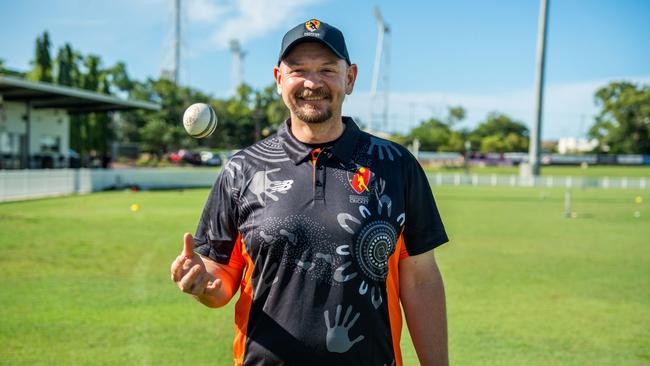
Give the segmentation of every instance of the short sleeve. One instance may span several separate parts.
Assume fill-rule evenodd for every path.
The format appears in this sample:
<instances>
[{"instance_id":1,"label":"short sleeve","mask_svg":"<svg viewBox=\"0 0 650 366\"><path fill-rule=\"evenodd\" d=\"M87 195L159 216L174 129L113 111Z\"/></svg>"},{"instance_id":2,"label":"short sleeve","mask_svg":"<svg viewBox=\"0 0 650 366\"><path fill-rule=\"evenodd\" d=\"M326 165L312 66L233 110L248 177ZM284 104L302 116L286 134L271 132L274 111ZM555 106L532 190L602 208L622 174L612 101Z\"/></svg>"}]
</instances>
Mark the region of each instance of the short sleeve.
<instances>
[{"instance_id":1,"label":"short sleeve","mask_svg":"<svg viewBox=\"0 0 650 366\"><path fill-rule=\"evenodd\" d=\"M238 238L237 219L237 207L233 193L233 182L230 176L226 171L222 171L217 178L210 192L202 213L194 238L196 245L195 252L221 264L229 264L232 254L234 248Z\"/></svg>"},{"instance_id":2,"label":"short sleeve","mask_svg":"<svg viewBox=\"0 0 650 366\"><path fill-rule=\"evenodd\" d=\"M409 256L421 254L433 249L447 242L448 238L445 230L438 210L426 175L422 168L415 158L408 152L405 157L406 200L405 205L406 220L403 233L405 246Z\"/></svg>"}]
</instances>

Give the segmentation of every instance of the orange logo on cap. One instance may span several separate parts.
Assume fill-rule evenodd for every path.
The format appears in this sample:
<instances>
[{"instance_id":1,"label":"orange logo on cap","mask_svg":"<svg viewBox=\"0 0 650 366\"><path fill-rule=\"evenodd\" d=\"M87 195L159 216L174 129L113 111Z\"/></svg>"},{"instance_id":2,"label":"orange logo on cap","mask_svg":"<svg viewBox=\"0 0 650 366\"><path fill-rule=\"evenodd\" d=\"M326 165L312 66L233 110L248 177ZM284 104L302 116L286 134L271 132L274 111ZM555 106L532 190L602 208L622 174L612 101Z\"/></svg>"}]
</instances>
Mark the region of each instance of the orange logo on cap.
<instances>
[{"instance_id":1,"label":"orange logo on cap","mask_svg":"<svg viewBox=\"0 0 650 366\"><path fill-rule=\"evenodd\" d=\"M305 23L305 28L310 31L316 31L320 26L320 21L315 19L311 19Z\"/></svg>"},{"instance_id":2,"label":"orange logo on cap","mask_svg":"<svg viewBox=\"0 0 650 366\"><path fill-rule=\"evenodd\" d=\"M371 173L368 168L360 167L350 181L351 186L357 193L361 193L363 191L369 191L368 185L369 183Z\"/></svg>"}]
</instances>

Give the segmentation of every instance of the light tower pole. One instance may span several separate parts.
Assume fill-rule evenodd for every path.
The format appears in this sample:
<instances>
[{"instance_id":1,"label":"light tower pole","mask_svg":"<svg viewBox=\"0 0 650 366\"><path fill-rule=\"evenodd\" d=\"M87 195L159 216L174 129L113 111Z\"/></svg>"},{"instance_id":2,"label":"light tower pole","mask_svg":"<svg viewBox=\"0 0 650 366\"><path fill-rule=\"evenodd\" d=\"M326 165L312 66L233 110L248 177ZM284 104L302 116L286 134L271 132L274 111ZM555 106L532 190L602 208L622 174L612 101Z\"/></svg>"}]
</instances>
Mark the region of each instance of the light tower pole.
<instances>
[{"instance_id":1,"label":"light tower pole","mask_svg":"<svg viewBox=\"0 0 650 366\"><path fill-rule=\"evenodd\" d=\"M370 107L371 105L370 118L368 124L368 129L372 131L372 124L374 111L376 110L375 106L377 97L377 91L380 73L382 56L384 53L385 35L389 35L390 31L388 26L384 21L381 15L378 7L374 7L373 12L373 16L375 17L378 27L378 35L376 47L375 59L373 69L373 75L371 85L370 96L371 100ZM384 103L382 117L384 126L386 125L388 116L388 92L387 88L388 82L388 77L387 70L384 79ZM386 57L384 68L385 70L387 65L386 65L388 58Z\"/></svg>"},{"instance_id":2,"label":"light tower pole","mask_svg":"<svg viewBox=\"0 0 650 366\"><path fill-rule=\"evenodd\" d=\"M386 34L384 38L384 47L383 54L384 52L383 75L383 86L382 84L383 100L382 127L385 132L388 127L389 113L389 81L390 72L391 38L390 30L388 26L386 26Z\"/></svg>"},{"instance_id":3,"label":"light tower pole","mask_svg":"<svg viewBox=\"0 0 650 366\"><path fill-rule=\"evenodd\" d=\"M180 81L179 72L180 74L180 59L181 37L181 14L181 0L175 0L175 29L174 52L174 67L173 72L174 82L178 85Z\"/></svg>"},{"instance_id":4,"label":"light tower pole","mask_svg":"<svg viewBox=\"0 0 650 366\"><path fill-rule=\"evenodd\" d=\"M538 31L536 70L535 89L536 89L535 104L535 116L530 137L529 156L529 163L531 170L532 176L539 176L540 172L541 140L541 129L542 121L545 62L546 36L547 30L548 0L540 0L540 7Z\"/></svg>"},{"instance_id":5,"label":"light tower pole","mask_svg":"<svg viewBox=\"0 0 650 366\"><path fill-rule=\"evenodd\" d=\"M230 50L232 54L233 58L232 59L233 63L232 70L232 77L235 84L234 88L236 92L239 87L243 84L243 59L246 53L242 51L241 46L238 40L234 39L230 41Z\"/></svg>"}]
</instances>

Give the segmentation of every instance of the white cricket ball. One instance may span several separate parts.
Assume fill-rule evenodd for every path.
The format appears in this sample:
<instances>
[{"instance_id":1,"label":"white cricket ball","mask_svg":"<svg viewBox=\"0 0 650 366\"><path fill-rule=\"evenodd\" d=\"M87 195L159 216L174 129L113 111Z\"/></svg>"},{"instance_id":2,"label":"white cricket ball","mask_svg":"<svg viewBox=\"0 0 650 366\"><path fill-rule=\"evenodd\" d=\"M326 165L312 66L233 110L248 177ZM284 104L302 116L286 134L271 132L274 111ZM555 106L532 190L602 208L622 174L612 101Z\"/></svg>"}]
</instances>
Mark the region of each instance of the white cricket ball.
<instances>
[{"instance_id":1,"label":"white cricket ball","mask_svg":"<svg viewBox=\"0 0 650 366\"><path fill-rule=\"evenodd\" d=\"M203 103L195 103L186 109L183 116L183 124L186 131L194 138L204 138L211 135L217 127L217 116L215 111L210 105Z\"/></svg>"}]
</instances>

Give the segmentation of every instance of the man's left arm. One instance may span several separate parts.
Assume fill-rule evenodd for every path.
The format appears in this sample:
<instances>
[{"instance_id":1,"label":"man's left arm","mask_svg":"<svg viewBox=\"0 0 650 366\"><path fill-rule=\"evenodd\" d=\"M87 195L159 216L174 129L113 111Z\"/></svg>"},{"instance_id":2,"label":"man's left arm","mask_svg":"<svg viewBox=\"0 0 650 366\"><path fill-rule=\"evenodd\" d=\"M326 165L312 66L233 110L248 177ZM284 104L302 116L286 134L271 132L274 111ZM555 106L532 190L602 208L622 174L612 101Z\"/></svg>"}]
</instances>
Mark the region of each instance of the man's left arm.
<instances>
[{"instance_id":1,"label":"man's left arm","mask_svg":"<svg viewBox=\"0 0 650 366\"><path fill-rule=\"evenodd\" d=\"M444 288L443 281L434 257L433 250L421 254L407 257L401 260L399 266L400 298L403 306L408 327L417 355L422 366L445 366L449 364L448 357L447 325Z\"/></svg>"}]
</instances>

